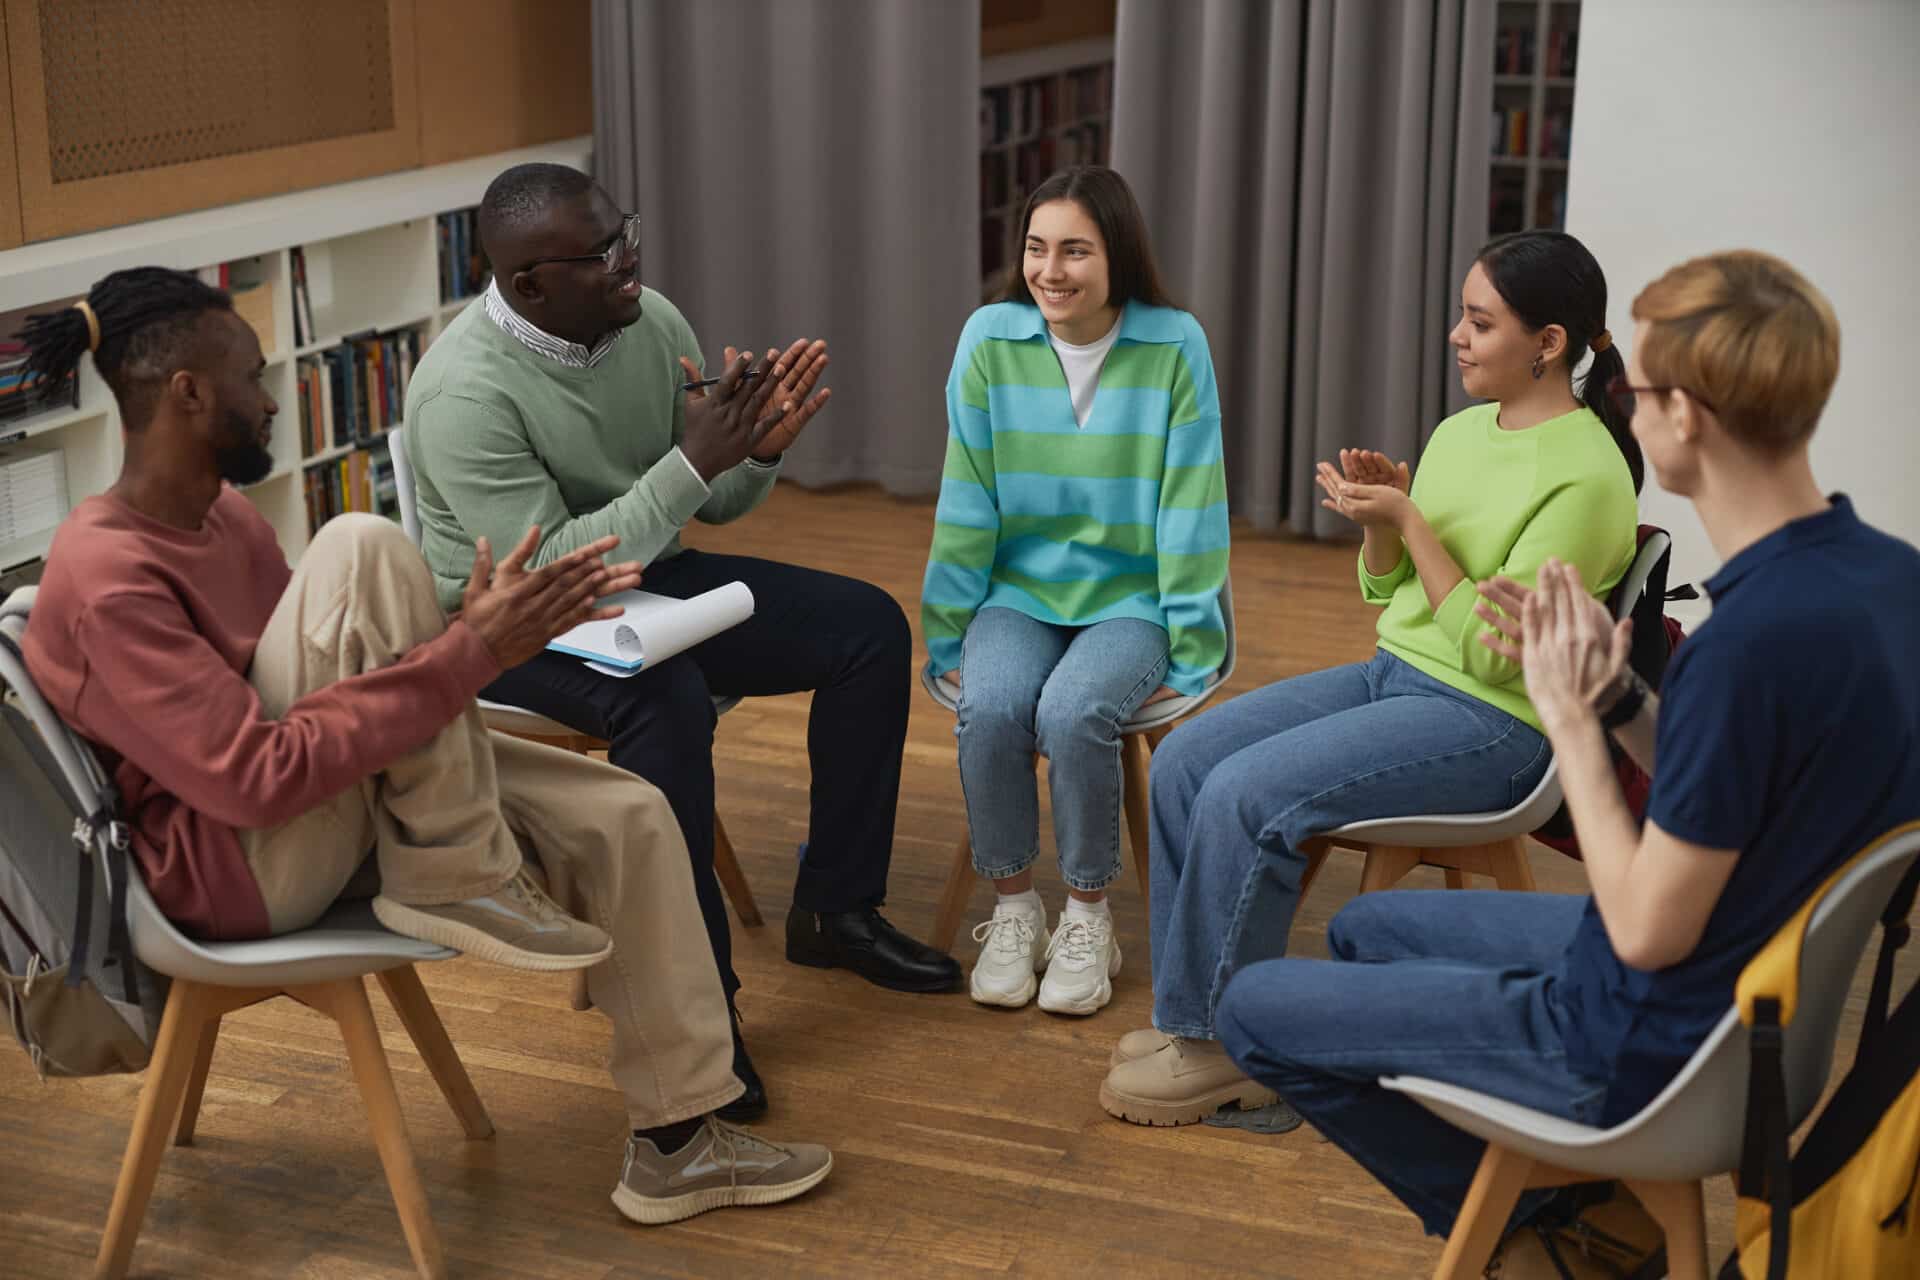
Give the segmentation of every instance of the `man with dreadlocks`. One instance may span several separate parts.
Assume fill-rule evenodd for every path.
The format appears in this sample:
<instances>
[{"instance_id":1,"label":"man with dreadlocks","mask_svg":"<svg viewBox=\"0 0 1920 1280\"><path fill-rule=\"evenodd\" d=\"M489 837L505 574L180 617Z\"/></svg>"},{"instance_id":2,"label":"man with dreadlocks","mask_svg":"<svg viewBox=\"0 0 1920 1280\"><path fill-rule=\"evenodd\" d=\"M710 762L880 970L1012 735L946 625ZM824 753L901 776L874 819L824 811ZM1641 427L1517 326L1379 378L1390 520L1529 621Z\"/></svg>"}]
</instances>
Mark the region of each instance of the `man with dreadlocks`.
<instances>
[{"instance_id":1,"label":"man with dreadlocks","mask_svg":"<svg viewBox=\"0 0 1920 1280\"><path fill-rule=\"evenodd\" d=\"M588 969L589 995L613 1022L612 1072L635 1127L614 1202L633 1220L659 1224L728 1204L767 1204L797 1196L827 1176L832 1159L824 1147L767 1143L711 1115L743 1091L733 1072L729 1010L696 920L686 849L661 793L611 765L487 732L473 699L480 689L576 623L604 613L595 601L639 582L638 565L603 563L616 538L594 539L534 569L535 528L497 562L482 539L452 621L441 612L426 564L394 523L363 514L328 521L291 571L269 525L233 487L265 477L275 403L263 386L260 345L225 293L181 272L142 267L110 274L70 309L32 317L25 331L31 378L65 377L88 351L118 401L125 430L125 463L113 487L80 503L57 532L24 640L28 668L62 717L108 753L145 881L167 916L202 937L253 938L304 928L377 868L376 916L390 929L523 969ZM535 857L577 919L548 897L521 859Z\"/></svg>"}]
</instances>

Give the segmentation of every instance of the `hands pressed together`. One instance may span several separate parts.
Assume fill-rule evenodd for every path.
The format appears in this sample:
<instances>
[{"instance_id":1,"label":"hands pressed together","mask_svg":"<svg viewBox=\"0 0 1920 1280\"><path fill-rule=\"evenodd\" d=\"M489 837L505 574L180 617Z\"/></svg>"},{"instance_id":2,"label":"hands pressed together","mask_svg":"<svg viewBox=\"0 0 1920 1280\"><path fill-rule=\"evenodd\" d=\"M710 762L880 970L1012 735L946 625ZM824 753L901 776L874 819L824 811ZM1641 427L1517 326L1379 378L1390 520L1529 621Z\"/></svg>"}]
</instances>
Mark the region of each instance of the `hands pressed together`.
<instances>
[{"instance_id":1,"label":"hands pressed together","mask_svg":"<svg viewBox=\"0 0 1920 1280\"><path fill-rule=\"evenodd\" d=\"M483 536L476 540L474 567L464 592L460 618L478 634L502 669L519 665L540 653L552 639L584 621L620 617L619 608L599 608L597 602L608 595L637 586L641 578L639 562L606 565L602 557L620 543L616 536L605 537L533 570L524 567L538 546L540 529L531 527L510 553L495 566L489 541Z\"/></svg>"},{"instance_id":2,"label":"hands pressed together","mask_svg":"<svg viewBox=\"0 0 1920 1280\"><path fill-rule=\"evenodd\" d=\"M1603 603L1589 594L1576 568L1551 558L1540 569L1537 587L1531 590L1508 577L1499 576L1480 583L1475 613L1493 628L1478 637L1489 649L1524 665L1529 696L1548 729L1592 712L1626 667L1631 645L1631 620L1615 621Z\"/></svg>"},{"instance_id":3,"label":"hands pressed together","mask_svg":"<svg viewBox=\"0 0 1920 1280\"><path fill-rule=\"evenodd\" d=\"M783 352L772 348L756 362L752 354L727 346L721 379L715 386L686 391L685 426L680 450L707 482L749 458L771 464L794 443L804 426L832 395L830 389L813 390L829 361L826 341L798 339ZM688 358L679 359L689 382L700 380L700 371Z\"/></svg>"},{"instance_id":4,"label":"hands pressed together","mask_svg":"<svg viewBox=\"0 0 1920 1280\"><path fill-rule=\"evenodd\" d=\"M1395 463L1381 452L1361 449L1342 449L1339 453L1340 469L1325 461L1318 464L1316 480L1326 495L1321 504L1365 527L1400 527L1408 514L1416 510L1410 498L1410 471L1407 462Z\"/></svg>"}]
</instances>

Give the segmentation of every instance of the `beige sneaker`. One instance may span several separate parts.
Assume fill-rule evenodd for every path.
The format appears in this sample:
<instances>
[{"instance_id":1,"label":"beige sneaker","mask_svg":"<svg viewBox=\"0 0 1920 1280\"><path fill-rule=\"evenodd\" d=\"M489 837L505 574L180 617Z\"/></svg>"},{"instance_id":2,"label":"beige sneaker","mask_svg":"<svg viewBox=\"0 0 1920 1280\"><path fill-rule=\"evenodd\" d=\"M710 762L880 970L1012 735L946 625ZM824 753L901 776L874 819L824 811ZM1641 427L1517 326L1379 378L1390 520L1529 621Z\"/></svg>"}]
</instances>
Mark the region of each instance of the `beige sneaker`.
<instances>
[{"instance_id":1,"label":"beige sneaker","mask_svg":"<svg viewBox=\"0 0 1920 1280\"><path fill-rule=\"evenodd\" d=\"M1100 1089L1100 1103L1113 1116L1136 1124L1170 1126L1197 1123L1230 1103L1248 1109L1272 1104L1278 1095L1242 1074L1218 1042L1174 1037L1156 1052L1113 1066Z\"/></svg>"},{"instance_id":2,"label":"beige sneaker","mask_svg":"<svg viewBox=\"0 0 1920 1280\"><path fill-rule=\"evenodd\" d=\"M398 903L383 895L373 899L373 912L381 924L395 933L452 948L477 958L514 968L537 971L582 970L610 957L614 946L605 932L567 914L541 890L524 869L493 894L446 904L412 905Z\"/></svg>"},{"instance_id":3,"label":"beige sneaker","mask_svg":"<svg viewBox=\"0 0 1920 1280\"><path fill-rule=\"evenodd\" d=\"M645 1225L667 1224L722 1207L770 1205L795 1198L824 1180L832 1170L832 1156L826 1148L815 1144L780 1145L760 1138L749 1131L708 1116L704 1127L682 1150L663 1156L648 1139L629 1137L622 1179L611 1194L614 1205L629 1219Z\"/></svg>"},{"instance_id":4,"label":"beige sneaker","mask_svg":"<svg viewBox=\"0 0 1920 1280\"><path fill-rule=\"evenodd\" d=\"M1151 1026L1126 1033L1116 1044L1110 1055L1110 1067L1116 1067L1126 1062L1145 1057L1157 1052L1171 1042L1172 1037Z\"/></svg>"}]
</instances>

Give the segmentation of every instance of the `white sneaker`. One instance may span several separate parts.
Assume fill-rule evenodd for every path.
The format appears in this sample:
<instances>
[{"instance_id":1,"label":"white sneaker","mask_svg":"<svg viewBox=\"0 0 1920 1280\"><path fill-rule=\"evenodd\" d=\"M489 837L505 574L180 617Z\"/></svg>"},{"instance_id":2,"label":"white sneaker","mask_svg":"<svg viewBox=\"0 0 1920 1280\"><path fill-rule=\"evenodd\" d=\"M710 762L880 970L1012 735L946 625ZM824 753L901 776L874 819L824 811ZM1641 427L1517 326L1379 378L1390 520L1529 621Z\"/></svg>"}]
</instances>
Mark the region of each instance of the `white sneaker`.
<instances>
[{"instance_id":1,"label":"white sneaker","mask_svg":"<svg viewBox=\"0 0 1920 1280\"><path fill-rule=\"evenodd\" d=\"M1111 979L1119 973L1122 961L1110 917L1088 917L1063 913L1047 947L1045 978L1039 989L1039 1007L1053 1013L1084 1015L1094 1013L1110 1001L1112 994Z\"/></svg>"},{"instance_id":2,"label":"white sneaker","mask_svg":"<svg viewBox=\"0 0 1920 1280\"><path fill-rule=\"evenodd\" d=\"M1041 936L1045 927L1045 911L1020 904L997 904L990 919L975 928L972 936L983 945L970 977L971 998L982 1004L1018 1008L1032 1001L1037 985L1035 974L1046 966L1046 945Z\"/></svg>"}]
</instances>

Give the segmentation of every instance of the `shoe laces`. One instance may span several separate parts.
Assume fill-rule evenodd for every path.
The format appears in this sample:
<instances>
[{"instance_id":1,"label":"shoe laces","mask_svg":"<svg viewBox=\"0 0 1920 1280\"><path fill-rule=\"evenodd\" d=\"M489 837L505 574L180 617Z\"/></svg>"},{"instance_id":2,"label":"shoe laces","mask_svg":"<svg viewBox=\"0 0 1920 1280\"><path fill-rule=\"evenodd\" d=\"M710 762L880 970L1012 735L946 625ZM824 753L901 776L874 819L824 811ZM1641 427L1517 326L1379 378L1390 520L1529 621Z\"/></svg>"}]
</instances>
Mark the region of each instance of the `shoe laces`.
<instances>
[{"instance_id":1,"label":"shoe laces","mask_svg":"<svg viewBox=\"0 0 1920 1280\"><path fill-rule=\"evenodd\" d=\"M539 924L550 924L562 917L561 909L539 886L523 868L504 888L505 895L522 905Z\"/></svg>"},{"instance_id":2,"label":"shoe laces","mask_svg":"<svg viewBox=\"0 0 1920 1280\"><path fill-rule=\"evenodd\" d=\"M1030 916L1025 912L996 910L995 914L974 929L972 935L976 942L1007 956L1027 954L1038 935L1038 930Z\"/></svg>"},{"instance_id":3,"label":"shoe laces","mask_svg":"<svg viewBox=\"0 0 1920 1280\"><path fill-rule=\"evenodd\" d=\"M775 1154L787 1154L789 1149L760 1137L746 1129L729 1123L710 1113L705 1120L714 1147L725 1156L731 1185L737 1185L739 1155L743 1151L757 1151Z\"/></svg>"},{"instance_id":4,"label":"shoe laces","mask_svg":"<svg viewBox=\"0 0 1920 1280\"><path fill-rule=\"evenodd\" d=\"M1102 919L1090 920L1075 916L1064 916L1049 942L1046 955L1050 962L1057 957L1063 959L1071 967L1086 967L1094 962L1098 949L1110 941L1112 934L1112 922Z\"/></svg>"}]
</instances>

